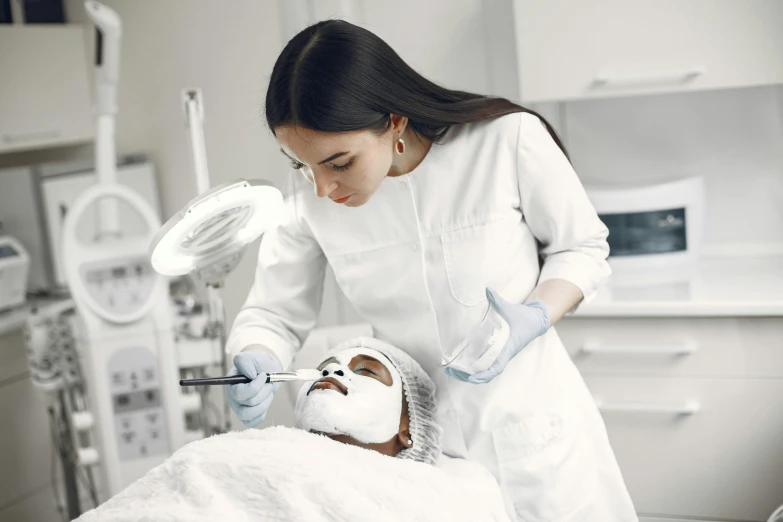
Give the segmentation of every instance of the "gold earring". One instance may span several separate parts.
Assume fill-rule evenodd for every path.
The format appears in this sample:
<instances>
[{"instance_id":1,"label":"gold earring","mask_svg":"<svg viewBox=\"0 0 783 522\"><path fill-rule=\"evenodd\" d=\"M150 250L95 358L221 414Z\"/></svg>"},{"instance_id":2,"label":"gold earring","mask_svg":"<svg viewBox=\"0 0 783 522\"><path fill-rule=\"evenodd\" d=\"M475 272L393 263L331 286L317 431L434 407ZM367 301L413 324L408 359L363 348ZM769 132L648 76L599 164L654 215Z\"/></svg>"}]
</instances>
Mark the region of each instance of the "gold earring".
<instances>
[{"instance_id":1,"label":"gold earring","mask_svg":"<svg viewBox=\"0 0 783 522\"><path fill-rule=\"evenodd\" d=\"M405 143L403 139L402 138L398 138L395 143L395 147L396 151L400 155L404 153L405 149Z\"/></svg>"}]
</instances>

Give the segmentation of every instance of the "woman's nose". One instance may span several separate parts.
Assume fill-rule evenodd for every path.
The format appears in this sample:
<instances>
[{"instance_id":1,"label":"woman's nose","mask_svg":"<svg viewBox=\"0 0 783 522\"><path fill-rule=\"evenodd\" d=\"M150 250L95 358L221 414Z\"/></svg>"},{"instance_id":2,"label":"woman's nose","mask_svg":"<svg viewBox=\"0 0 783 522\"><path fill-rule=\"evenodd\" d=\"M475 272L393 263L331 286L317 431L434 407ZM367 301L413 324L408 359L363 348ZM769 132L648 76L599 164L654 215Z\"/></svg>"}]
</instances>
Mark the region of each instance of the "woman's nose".
<instances>
[{"instance_id":1,"label":"woman's nose","mask_svg":"<svg viewBox=\"0 0 783 522\"><path fill-rule=\"evenodd\" d=\"M316 195L319 197L326 197L337 187L337 183L335 179L327 174L317 174L313 174L314 179Z\"/></svg>"}]
</instances>

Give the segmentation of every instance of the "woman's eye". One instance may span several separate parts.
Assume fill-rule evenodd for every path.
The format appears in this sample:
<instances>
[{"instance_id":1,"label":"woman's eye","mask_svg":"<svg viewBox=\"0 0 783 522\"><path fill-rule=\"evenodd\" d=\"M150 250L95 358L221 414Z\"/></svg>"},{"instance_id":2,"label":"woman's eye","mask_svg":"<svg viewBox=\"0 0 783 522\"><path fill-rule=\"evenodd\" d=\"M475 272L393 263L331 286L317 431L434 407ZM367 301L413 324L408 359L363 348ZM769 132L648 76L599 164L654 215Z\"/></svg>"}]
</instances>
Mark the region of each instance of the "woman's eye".
<instances>
[{"instance_id":1,"label":"woman's eye","mask_svg":"<svg viewBox=\"0 0 783 522\"><path fill-rule=\"evenodd\" d=\"M346 163L342 165L334 165L333 163L332 167L334 170L342 172L347 170L353 165L354 161L353 157L351 160L350 160Z\"/></svg>"},{"instance_id":2,"label":"woman's eye","mask_svg":"<svg viewBox=\"0 0 783 522\"><path fill-rule=\"evenodd\" d=\"M354 373L364 372L368 373L372 375L376 375L375 372L374 372L368 368L364 367L361 367L354 370Z\"/></svg>"},{"instance_id":3,"label":"woman's eye","mask_svg":"<svg viewBox=\"0 0 783 522\"><path fill-rule=\"evenodd\" d=\"M303 168L304 166L304 164L300 162L294 161L292 159L292 166L295 170L299 170Z\"/></svg>"}]
</instances>

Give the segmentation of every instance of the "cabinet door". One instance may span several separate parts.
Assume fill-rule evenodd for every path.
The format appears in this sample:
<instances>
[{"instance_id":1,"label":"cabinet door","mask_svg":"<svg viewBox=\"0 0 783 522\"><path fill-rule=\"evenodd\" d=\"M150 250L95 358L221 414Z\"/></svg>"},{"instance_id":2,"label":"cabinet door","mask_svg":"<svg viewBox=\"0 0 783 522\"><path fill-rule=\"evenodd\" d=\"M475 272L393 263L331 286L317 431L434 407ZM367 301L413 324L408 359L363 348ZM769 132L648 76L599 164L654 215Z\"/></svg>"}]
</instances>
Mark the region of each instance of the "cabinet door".
<instances>
[{"instance_id":1,"label":"cabinet door","mask_svg":"<svg viewBox=\"0 0 783 522\"><path fill-rule=\"evenodd\" d=\"M631 95L783 83L783 3L778 0L744 0L735 2L720 0L599 0L588 2L577 0L514 0L514 18L519 80L522 100L528 102Z\"/></svg>"},{"instance_id":2,"label":"cabinet door","mask_svg":"<svg viewBox=\"0 0 783 522\"><path fill-rule=\"evenodd\" d=\"M638 512L663 516L764 521L783 500L783 380L703 379L674 379L619 377L595 377L585 379L602 412L613 448Z\"/></svg>"},{"instance_id":3,"label":"cabinet door","mask_svg":"<svg viewBox=\"0 0 783 522\"><path fill-rule=\"evenodd\" d=\"M5 152L62 145L90 141L93 135L92 113L90 100L89 79L83 26L20 26L0 27L0 136L0 153Z\"/></svg>"},{"instance_id":4,"label":"cabinet door","mask_svg":"<svg viewBox=\"0 0 783 522\"><path fill-rule=\"evenodd\" d=\"M678 376L768 377L783 378L783 318L763 317L719 318L591 318L568 317L557 324L556 330L582 375L626 375L671 377Z\"/></svg>"}]
</instances>

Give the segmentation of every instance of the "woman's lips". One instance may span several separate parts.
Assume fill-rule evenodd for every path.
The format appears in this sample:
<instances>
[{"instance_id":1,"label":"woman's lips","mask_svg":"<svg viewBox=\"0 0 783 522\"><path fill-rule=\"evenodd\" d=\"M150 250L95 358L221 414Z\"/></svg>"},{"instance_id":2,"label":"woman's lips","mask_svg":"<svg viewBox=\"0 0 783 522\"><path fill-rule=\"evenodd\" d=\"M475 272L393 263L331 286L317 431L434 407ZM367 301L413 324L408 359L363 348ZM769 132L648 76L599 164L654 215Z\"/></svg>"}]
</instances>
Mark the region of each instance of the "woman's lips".
<instances>
[{"instance_id":1,"label":"woman's lips","mask_svg":"<svg viewBox=\"0 0 783 522\"><path fill-rule=\"evenodd\" d=\"M308 396L313 390L320 389L331 389L339 392L343 394L343 395L347 395L347 388L341 383L335 379L331 377L327 377L322 379L315 382L307 393Z\"/></svg>"},{"instance_id":2,"label":"woman's lips","mask_svg":"<svg viewBox=\"0 0 783 522\"><path fill-rule=\"evenodd\" d=\"M352 194L345 197L338 199L336 199L332 200L336 203L341 204L346 202L352 195Z\"/></svg>"}]
</instances>

